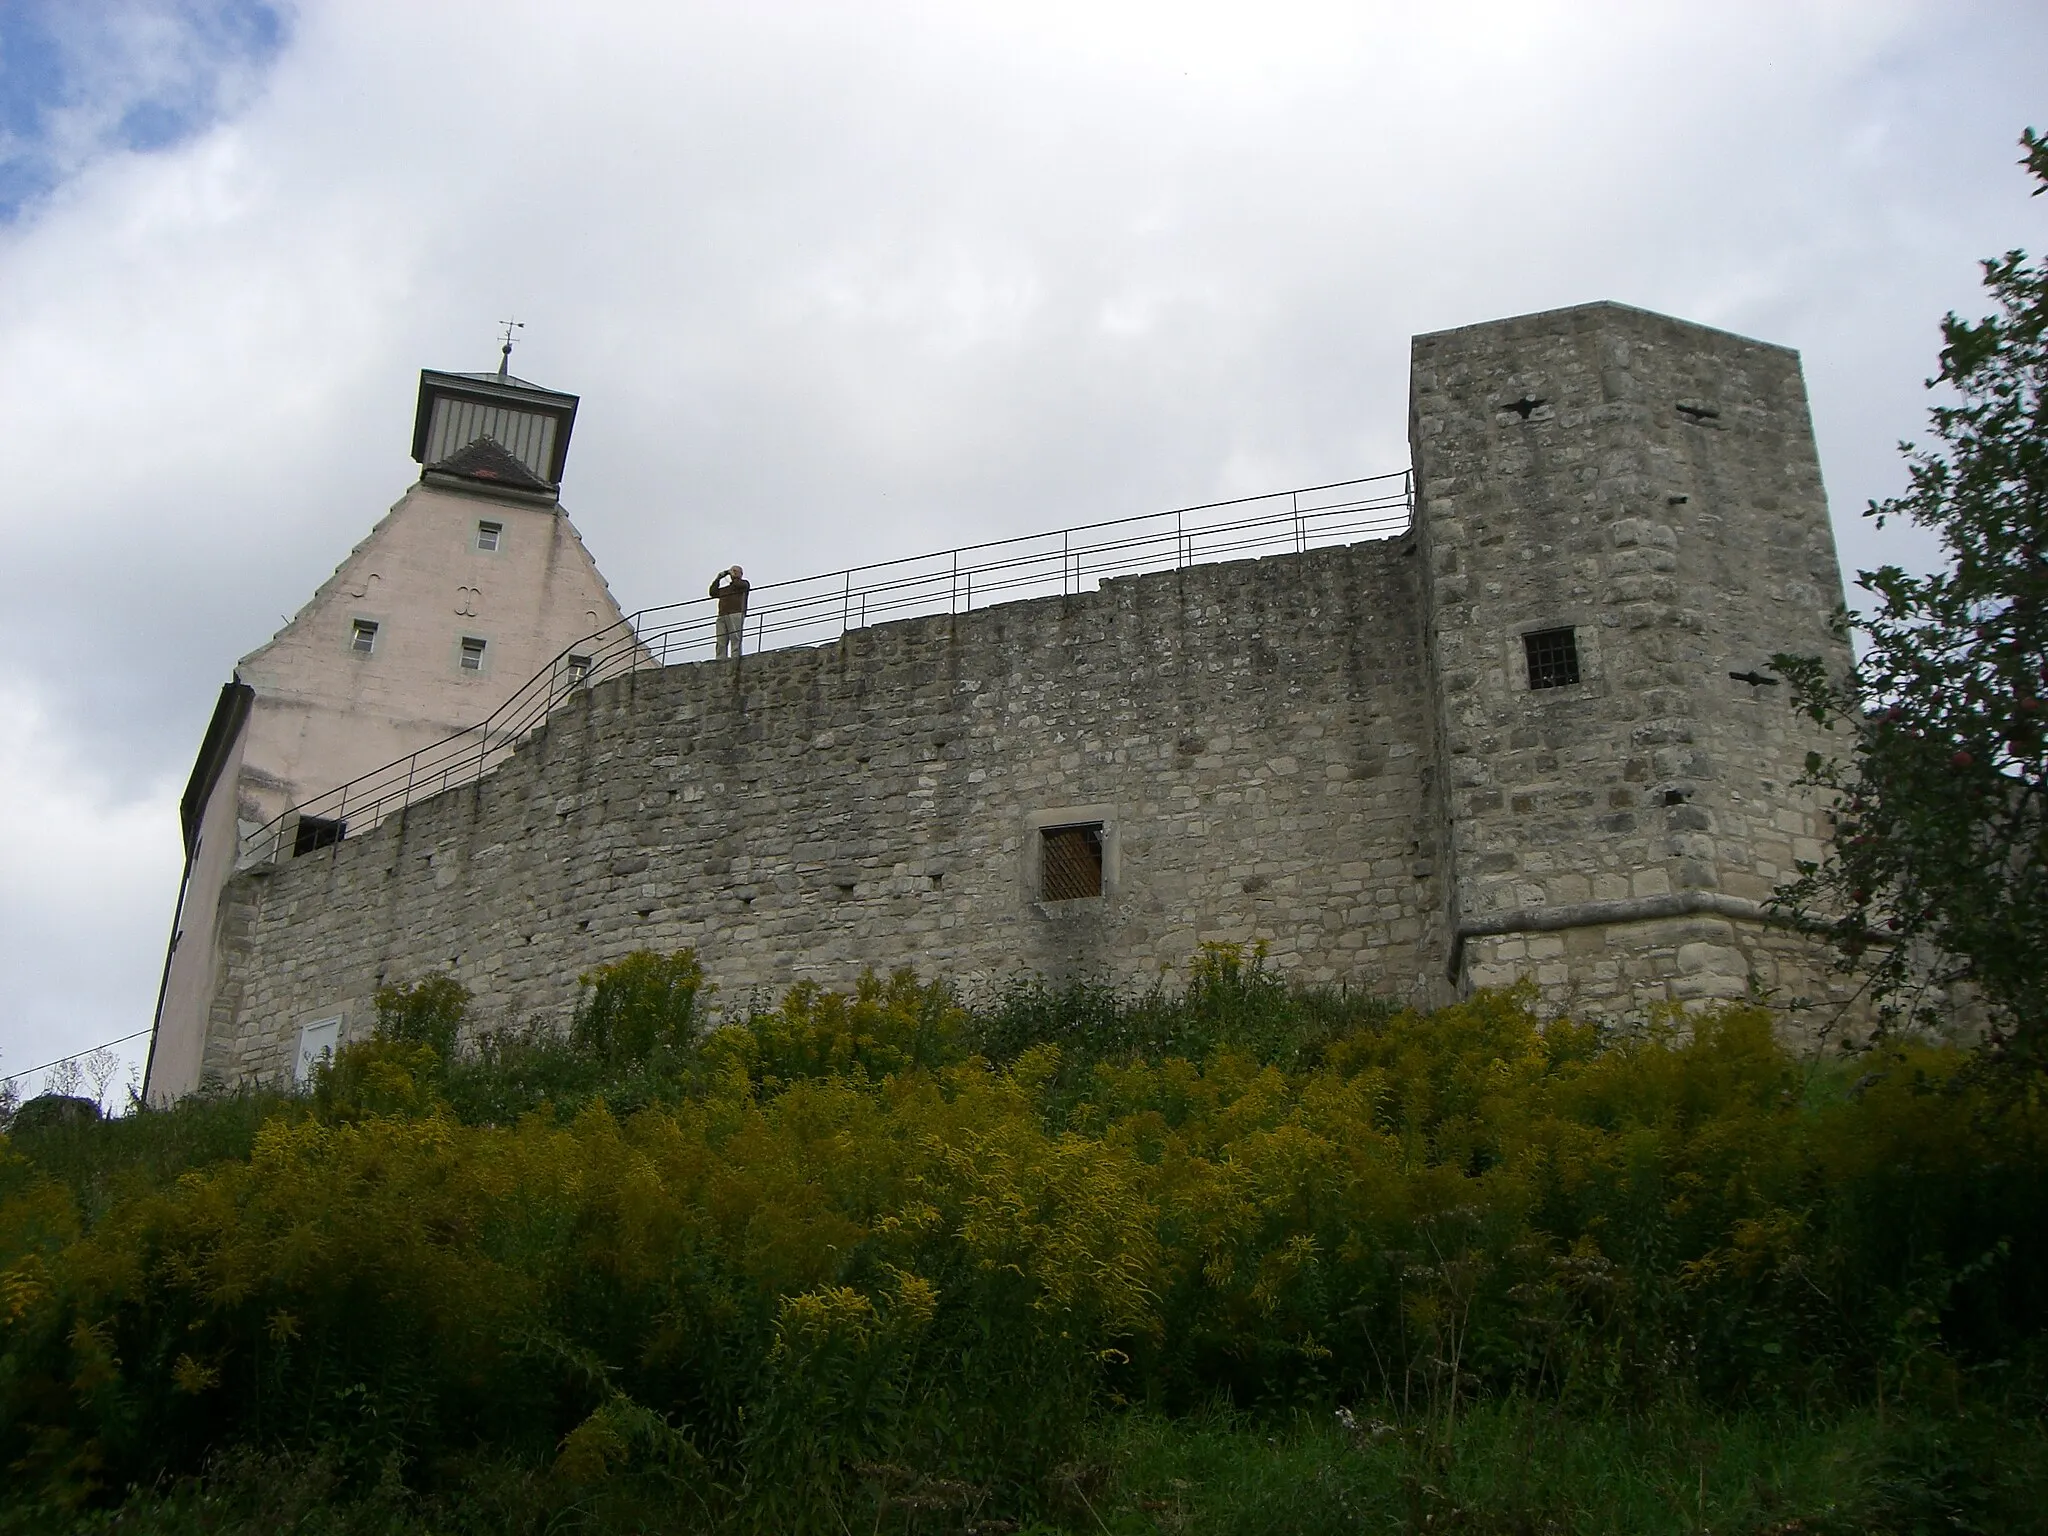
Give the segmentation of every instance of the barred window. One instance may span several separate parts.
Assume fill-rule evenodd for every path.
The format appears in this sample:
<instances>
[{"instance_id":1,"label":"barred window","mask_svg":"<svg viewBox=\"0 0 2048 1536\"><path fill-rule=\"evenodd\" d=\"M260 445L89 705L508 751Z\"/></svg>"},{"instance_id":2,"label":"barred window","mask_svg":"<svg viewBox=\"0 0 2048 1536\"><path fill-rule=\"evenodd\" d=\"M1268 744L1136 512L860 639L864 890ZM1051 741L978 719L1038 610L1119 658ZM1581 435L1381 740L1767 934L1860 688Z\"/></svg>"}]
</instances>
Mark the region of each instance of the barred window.
<instances>
[{"instance_id":1,"label":"barred window","mask_svg":"<svg viewBox=\"0 0 2048 1536\"><path fill-rule=\"evenodd\" d=\"M476 548L483 552L494 552L499 549L503 530L503 524L495 521L479 521L477 525Z\"/></svg>"},{"instance_id":2,"label":"barred window","mask_svg":"<svg viewBox=\"0 0 2048 1536\"><path fill-rule=\"evenodd\" d=\"M1103 823L1044 828L1041 832L1040 899L1048 902L1101 897L1103 890Z\"/></svg>"},{"instance_id":3,"label":"barred window","mask_svg":"<svg viewBox=\"0 0 2048 1536\"><path fill-rule=\"evenodd\" d=\"M1535 690L1574 685L1580 682L1580 667L1574 628L1567 627L1524 634L1530 689Z\"/></svg>"}]
</instances>

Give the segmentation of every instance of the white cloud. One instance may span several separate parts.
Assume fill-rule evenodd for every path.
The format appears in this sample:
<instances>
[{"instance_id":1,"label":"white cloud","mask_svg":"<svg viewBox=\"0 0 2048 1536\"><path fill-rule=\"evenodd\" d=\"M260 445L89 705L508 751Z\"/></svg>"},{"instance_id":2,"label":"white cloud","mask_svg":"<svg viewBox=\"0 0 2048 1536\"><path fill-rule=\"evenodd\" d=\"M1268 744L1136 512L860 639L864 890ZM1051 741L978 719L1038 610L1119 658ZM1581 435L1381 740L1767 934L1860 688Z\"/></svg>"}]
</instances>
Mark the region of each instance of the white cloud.
<instances>
[{"instance_id":1,"label":"white cloud","mask_svg":"<svg viewBox=\"0 0 2048 1536\"><path fill-rule=\"evenodd\" d=\"M4 217L111 151L163 148L246 106L260 90L264 69L286 29L286 8L263 0L99 0L87 7L55 0L24 0L0 18L0 214Z\"/></svg>"},{"instance_id":2,"label":"white cloud","mask_svg":"<svg viewBox=\"0 0 2048 1536\"><path fill-rule=\"evenodd\" d=\"M331 1L302 8L284 51L230 117L175 150L99 155L0 240L0 419L8 423L0 530L15 579L0 620L0 682L41 745L5 756L0 797L102 826L139 816L175 850L170 803L228 667L298 605L405 485L415 369L488 366L499 317L526 319L519 371L585 397L564 494L628 607L688 594L734 558L763 579L1014 532L1404 465L1407 339L1413 332L1608 296L1802 347L1848 564L1881 555L1854 509L1901 484L1893 442L1918 430L1939 313L1975 303L1974 257L2048 235L2011 160L2048 60L2048 18L2035 7L1872 4L1326 6L1186 4L587 6ZM104 846L97 899L30 862L19 818L0 832L0 878L50 935L76 932L140 956L96 1029L146 1016L177 876L126 836ZM36 946L0 937L0 1000L45 995Z\"/></svg>"},{"instance_id":3,"label":"white cloud","mask_svg":"<svg viewBox=\"0 0 2048 1536\"><path fill-rule=\"evenodd\" d=\"M35 696L11 684L0 688L0 843L8 876L0 885L0 925L7 967L0 1007L0 1079L23 1073L52 1058L128 1034L148 1022L147 1011L137 1020L137 999L153 1003L181 864L176 805L181 786L164 777L139 796L122 795L105 771L58 736ZM119 1052L127 1062L140 1063L148 1047L145 1039L123 1045Z\"/></svg>"}]
</instances>

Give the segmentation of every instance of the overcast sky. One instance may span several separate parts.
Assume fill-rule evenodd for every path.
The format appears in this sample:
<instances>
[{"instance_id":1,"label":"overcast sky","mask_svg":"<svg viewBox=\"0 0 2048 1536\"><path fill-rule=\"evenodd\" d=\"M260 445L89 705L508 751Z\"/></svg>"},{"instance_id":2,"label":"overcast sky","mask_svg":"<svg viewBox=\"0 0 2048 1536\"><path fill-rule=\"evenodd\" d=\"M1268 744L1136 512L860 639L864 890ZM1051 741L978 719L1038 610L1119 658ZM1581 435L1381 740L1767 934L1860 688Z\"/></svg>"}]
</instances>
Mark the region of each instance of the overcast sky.
<instances>
[{"instance_id":1,"label":"overcast sky","mask_svg":"<svg viewBox=\"0 0 2048 1536\"><path fill-rule=\"evenodd\" d=\"M0 1004L0 1074L148 1026L180 869L176 804L219 685L313 590L406 486L417 369L493 367L495 321L525 320L515 371L583 398L563 498L626 609L696 595L714 567L739 560L758 578L1405 466L1406 356L1412 333L1591 300L1618 299L1801 349L1846 567L1927 558L1910 537L1881 544L1859 510L1903 483L1895 442L1921 431L1941 314L1978 308L1977 257L2048 244L2048 210L2015 167L2019 129L2048 123L2048 7L2032 3L1249 4L527 3L424 0L0 0Z\"/></svg>"}]
</instances>

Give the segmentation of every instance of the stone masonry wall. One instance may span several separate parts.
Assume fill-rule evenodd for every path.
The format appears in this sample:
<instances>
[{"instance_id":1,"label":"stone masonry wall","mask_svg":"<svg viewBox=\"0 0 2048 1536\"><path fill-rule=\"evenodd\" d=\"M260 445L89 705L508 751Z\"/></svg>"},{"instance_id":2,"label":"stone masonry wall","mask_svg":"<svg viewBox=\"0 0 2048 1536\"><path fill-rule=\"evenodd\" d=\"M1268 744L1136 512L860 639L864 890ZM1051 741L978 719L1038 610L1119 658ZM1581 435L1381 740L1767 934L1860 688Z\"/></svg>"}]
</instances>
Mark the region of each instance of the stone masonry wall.
<instances>
[{"instance_id":1,"label":"stone masonry wall","mask_svg":"<svg viewBox=\"0 0 2048 1536\"><path fill-rule=\"evenodd\" d=\"M1857 1023L1822 951L1766 920L1770 891L1823 846L1827 821L1799 780L1806 751L1831 745L1791 710L1768 659L1785 651L1849 662L1829 622L1842 589L1796 353L1619 305L1594 304L1415 338L1411 404L1416 529L1392 541L1107 581L1097 592L856 630L834 646L644 671L584 693L479 784L432 798L362 837L230 880L219 904L222 980L209 1014L203 1071L226 1079L286 1071L304 1024L341 1015L344 1039L365 1029L377 985L447 970L471 988L485 1024L567 1017L581 971L635 949L694 946L725 997L904 964L969 985L1027 971L1144 984L1212 940L1263 941L1292 977L1371 988L1428 1005L1475 987L1533 978L1546 1006L1611 1017L1756 993L1816 1004L1804 1032ZM1103 827L1105 895L1082 902L1039 901L1041 831L1078 822ZM1577 681L1532 688L1526 637L1557 629L1575 637Z\"/></svg>"},{"instance_id":2,"label":"stone masonry wall","mask_svg":"<svg viewBox=\"0 0 2048 1536\"><path fill-rule=\"evenodd\" d=\"M224 974L208 1033L205 1072L224 1079L286 1072L303 1024L342 1014L344 1039L366 1030L375 987L445 969L471 988L485 1023L567 1017L581 971L635 949L694 946L725 999L807 978L843 984L864 968L904 965L966 983L1029 971L1144 983L1212 940L1263 941L1288 975L1439 1001L1447 989L1433 741L1416 545L1408 538L1108 581L1096 592L853 631L838 645L644 671L591 689L480 783L433 798L359 838L233 879L222 895ZM1039 828L1084 820L1105 824L1107 882L1102 900L1042 903L1032 882Z\"/></svg>"}]
</instances>

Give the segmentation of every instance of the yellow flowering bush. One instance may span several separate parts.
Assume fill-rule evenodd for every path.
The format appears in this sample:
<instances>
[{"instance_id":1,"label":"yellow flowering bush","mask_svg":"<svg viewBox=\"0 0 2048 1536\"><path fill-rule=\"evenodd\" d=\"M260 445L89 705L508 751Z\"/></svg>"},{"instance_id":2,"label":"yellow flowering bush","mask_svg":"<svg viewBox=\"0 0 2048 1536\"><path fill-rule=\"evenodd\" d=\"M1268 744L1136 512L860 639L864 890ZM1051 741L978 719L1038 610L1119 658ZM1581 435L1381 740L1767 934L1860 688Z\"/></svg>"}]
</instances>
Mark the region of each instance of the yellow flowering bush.
<instances>
[{"instance_id":1,"label":"yellow flowering bush","mask_svg":"<svg viewBox=\"0 0 2048 1536\"><path fill-rule=\"evenodd\" d=\"M1949 1048L1902 1047L1848 1075L1788 1056L1761 1011L1739 1009L1610 1041L1568 1021L1539 1022L1525 993L1490 994L1429 1015L1301 1003L1309 1023L1289 1037L1289 995L1243 957L1224 955L1196 979L1215 1043L1204 1055L1081 1051L1072 1035L1029 1044L907 972L839 993L799 986L776 1008L679 1041L659 1083L633 1076L625 1107L596 1091L506 1117L459 1112L464 1064L399 1038L346 1049L309 1099L281 1104L241 1156L132 1186L88 1215L74 1190L0 1142L0 1457L55 1498L86 1499L240 1444L323 1447L349 1476L428 1479L476 1448L542 1465L569 1491L643 1475L776 1530L835 1529L812 1494L901 1470L1028 1506L1093 1416L1118 1404L1379 1405L1390 1415L1446 1422L1476 1398L1512 1392L1603 1402L1672 1394L1823 1397L1923 1375L1938 1361L2025 1346L2042 1313L2048 1126L2037 1098L1986 1089Z\"/></svg>"}]
</instances>

